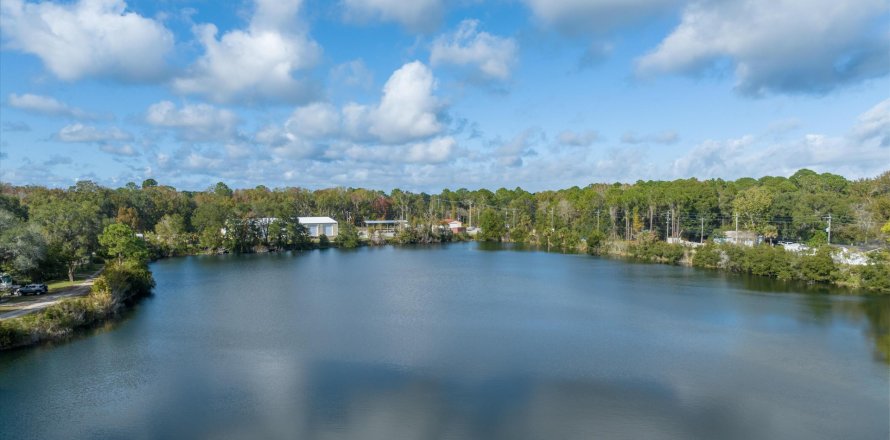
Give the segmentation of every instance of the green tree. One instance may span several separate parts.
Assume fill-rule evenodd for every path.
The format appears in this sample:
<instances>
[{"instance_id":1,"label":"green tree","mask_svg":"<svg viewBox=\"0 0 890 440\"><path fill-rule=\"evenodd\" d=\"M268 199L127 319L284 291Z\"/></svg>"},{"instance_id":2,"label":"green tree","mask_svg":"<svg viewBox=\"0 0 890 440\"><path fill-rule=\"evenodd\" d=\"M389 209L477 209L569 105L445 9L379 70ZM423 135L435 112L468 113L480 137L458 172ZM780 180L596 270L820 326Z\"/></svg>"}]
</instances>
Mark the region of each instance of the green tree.
<instances>
[{"instance_id":1,"label":"green tree","mask_svg":"<svg viewBox=\"0 0 890 440\"><path fill-rule=\"evenodd\" d=\"M360 245L360 241L357 229L353 224L345 223L340 227L336 241L339 246L345 248L355 248Z\"/></svg>"},{"instance_id":2,"label":"green tree","mask_svg":"<svg viewBox=\"0 0 890 440\"><path fill-rule=\"evenodd\" d=\"M233 192L224 182L219 182L213 187L212 192L218 196L228 198L233 196Z\"/></svg>"},{"instance_id":3,"label":"green tree","mask_svg":"<svg viewBox=\"0 0 890 440\"><path fill-rule=\"evenodd\" d=\"M192 225L198 234L200 244L204 249L211 250L215 250L223 246L224 237L221 231L226 227L226 220L229 214L230 209L228 201L222 197L216 196L212 194L202 194L195 199L198 203L191 220Z\"/></svg>"},{"instance_id":4,"label":"green tree","mask_svg":"<svg viewBox=\"0 0 890 440\"><path fill-rule=\"evenodd\" d=\"M114 223L107 226L99 237L99 242L107 254L117 258L118 263L122 264L125 259L141 262L147 260L148 253L144 243L129 226L121 223Z\"/></svg>"},{"instance_id":5,"label":"green tree","mask_svg":"<svg viewBox=\"0 0 890 440\"><path fill-rule=\"evenodd\" d=\"M10 272L16 276L24 276L31 278L35 275L40 276L35 272L46 256L47 248L45 240L41 233L40 228L36 225L29 225L22 221L4 208L0 207L0 272Z\"/></svg>"},{"instance_id":6,"label":"green tree","mask_svg":"<svg viewBox=\"0 0 890 440\"><path fill-rule=\"evenodd\" d=\"M765 188L757 186L747 189L739 193L733 202L733 207L735 211L743 221L746 229L753 230L757 230L758 225L762 222L765 215L768 212L773 200L772 194Z\"/></svg>"},{"instance_id":7,"label":"green tree","mask_svg":"<svg viewBox=\"0 0 890 440\"><path fill-rule=\"evenodd\" d=\"M288 245L293 249L306 249L311 247L311 240L308 229L298 221L298 217L292 217L286 224L285 230L287 235Z\"/></svg>"},{"instance_id":8,"label":"green tree","mask_svg":"<svg viewBox=\"0 0 890 440\"><path fill-rule=\"evenodd\" d=\"M601 253L604 246L606 242L606 235L601 231L597 230L593 230L586 238L587 248L587 253L591 255L597 255Z\"/></svg>"},{"instance_id":9,"label":"green tree","mask_svg":"<svg viewBox=\"0 0 890 440\"><path fill-rule=\"evenodd\" d=\"M125 207L121 206L118 210L117 216L115 220L116 222L126 224L134 230L139 230L139 217L138 213L136 209L131 207Z\"/></svg>"},{"instance_id":10,"label":"green tree","mask_svg":"<svg viewBox=\"0 0 890 440\"><path fill-rule=\"evenodd\" d=\"M478 239L484 241L501 241L506 234L506 230L503 218L498 213L492 209L486 209L482 214L479 222L481 231L478 235Z\"/></svg>"},{"instance_id":11,"label":"green tree","mask_svg":"<svg viewBox=\"0 0 890 440\"><path fill-rule=\"evenodd\" d=\"M185 252L187 245L187 237L184 220L182 216L178 214L165 214L158 222L155 226L155 238L165 256L177 255Z\"/></svg>"},{"instance_id":12,"label":"green tree","mask_svg":"<svg viewBox=\"0 0 890 440\"><path fill-rule=\"evenodd\" d=\"M827 244L827 232L819 230L814 233L811 236L807 241L807 245L811 247L816 248Z\"/></svg>"},{"instance_id":13,"label":"green tree","mask_svg":"<svg viewBox=\"0 0 890 440\"><path fill-rule=\"evenodd\" d=\"M771 245L778 236L778 230L776 226L768 224L761 226L760 232L763 235L765 239L769 240Z\"/></svg>"},{"instance_id":14,"label":"green tree","mask_svg":"<svg viewBox=\"0 0 890 440\"><path fill-rule=\"evenodd\" d=\"M99 207L90 201L77 202L67 197L59 197L34 207L32 213L35 222L42 226L47 241L49 258L58 261L66 267L69 281L74 282L74 271L87 260L98 246L97 238L101 223L101 215Z\"/></svg>"}]
</instances>

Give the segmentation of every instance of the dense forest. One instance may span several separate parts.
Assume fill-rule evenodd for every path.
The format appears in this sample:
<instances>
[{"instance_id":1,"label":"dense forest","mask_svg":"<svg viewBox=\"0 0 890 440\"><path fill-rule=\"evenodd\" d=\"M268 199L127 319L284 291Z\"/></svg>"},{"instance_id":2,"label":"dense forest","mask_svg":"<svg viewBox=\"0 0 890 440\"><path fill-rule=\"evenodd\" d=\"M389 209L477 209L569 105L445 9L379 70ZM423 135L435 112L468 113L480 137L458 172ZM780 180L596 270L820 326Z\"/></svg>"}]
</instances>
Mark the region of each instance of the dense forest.
<instances>
[{"instance_id":1,"label":"dense forest","mask_svg":"<svg viewBox=\"0 0 890 440\"><path fill-rule=\"evenodd\" d=\"M356 243L355 229L363 220L406 219L413 227L396 238L401 243L468 239L429 227L447 218L462 220L466 225L482 227L477 239L520 242L567 250L605 241L646 242L673 240L706 242L730 230L753 231L770 242L793 241L818 246L829 242L870 247L885 245L890 233L890 170L875 178L851 181L842 176L803 169L788 177L742 178L734 181L693 179L604 184L533 193L520 189L443 190L440 194L415 193L396 189L389 192L352 188L311 190L299 188L270 189L264 186L234 190L221 182L201 192L181 191L150 179L111 190L86 180L66 189L0 184L0 269L21 279L38 280L69 275L79 266L102 252L98 237L109 224L119 223L142 235L153 257L212 252L244 252L297 249L311 245L305 230L297 221L297 216L330 216L340 222L340 242ZM276 222L255 221L262 218L277 218Z\"/></svg>"}]
</instances>

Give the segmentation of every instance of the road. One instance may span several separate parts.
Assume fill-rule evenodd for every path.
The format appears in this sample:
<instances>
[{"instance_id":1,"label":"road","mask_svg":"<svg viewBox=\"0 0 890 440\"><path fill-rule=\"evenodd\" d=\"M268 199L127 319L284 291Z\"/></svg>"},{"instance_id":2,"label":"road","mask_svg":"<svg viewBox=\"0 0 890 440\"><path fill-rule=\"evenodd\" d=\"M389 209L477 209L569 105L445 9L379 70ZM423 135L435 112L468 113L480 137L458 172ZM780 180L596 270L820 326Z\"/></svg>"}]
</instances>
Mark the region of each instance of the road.
<instances>
[{"instance_id":1,"label":"road","mask_svg":"<svg viewBox=\"0 0 890 440\"><path fill-rule=\"evenodd\" d=\"M57 303L65 298L80 296L84 296L89 293L96 276L101 272L98 271L79 284L62 289L54 293L43 295L19 298L18 296L13 299L17 302L0 301L0 306L10 306L22 304L22 308L6 312L0 312L0 321L18 317L38 311Z\"/></svg>"}]
</instances>

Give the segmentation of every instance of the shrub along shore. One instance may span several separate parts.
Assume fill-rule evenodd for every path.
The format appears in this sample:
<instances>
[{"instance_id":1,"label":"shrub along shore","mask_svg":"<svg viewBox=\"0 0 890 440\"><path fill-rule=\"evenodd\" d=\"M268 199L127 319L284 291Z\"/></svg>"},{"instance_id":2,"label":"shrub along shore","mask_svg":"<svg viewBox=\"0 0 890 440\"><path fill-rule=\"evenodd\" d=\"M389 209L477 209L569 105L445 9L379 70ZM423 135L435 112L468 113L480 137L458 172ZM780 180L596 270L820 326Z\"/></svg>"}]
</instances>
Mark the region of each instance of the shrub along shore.
<instances>
[{"instance_id":1,"label":"shrub along shore","mask_svg":"<svg viewBox=\"0 0 890 440\"><path fill-rule=\"evenodd\" d=\"M650 262L685 265L700 268L775 278L781 280L795 280L816 284L830 284L865 292L879 294L890 294L890 252L886 249L869 252L869 262L865 265L857 266L836 263L833 257L834 248L824 245L809 253L799 253L785 250L782 246L773 246L766 244L751 247L738 245L709 243L699 247L695 247L658 241L641 234L641 238L635 241L611 241L596 237L589 238L586 244L576 249L594 255L628 258Z\"/></svg>"},{"instance_id":2,"label":"shrub along shore","mask_svg":"<svg viewBox=\"0 0 890 440\"><path fill-rule=\"evenodd\" d=\"M783 247L766 244L747 246L709 242L698 247L661 241L649 232L640 232L635 240L607 239L603 234L593 233L585 239L568 243L564 242L549 249L561 252L578 253L635 260L656 263L679 265L773 278L785 281L797 280L812 284L833 285L850 289L849 292L862 292L872 294L890 294L890 249L877 249L870 252L867 264L859 266L837 263L832 255L838 250L825 244L808 253L788 251ZM351 248L364 245L409 245L473 240L465 234L435 234L431 237L422 237L413 230L404 232L386 241L366 241L350 236L348 240L338 239L321 247L332 246ZM518 242L547 250L546 246L534 241Z\"/></svg>"},{"instance_id":3,"label":"shrub along shore","mask_svg":"<svg viewBox=\"0 0 890 440\"><path fill-rule=\"evenodd\" d=\"M64 340L74 335L76 331L95 327L120 316L139 299L150 294L154 284L153 278L145 263L133 261L109 262L103 272L95 281L89 294L83 297L67 298L38 312L11 319L0 321L0 350L4 350L33 345L43 342Z\"/></svg>"}]
</instances>

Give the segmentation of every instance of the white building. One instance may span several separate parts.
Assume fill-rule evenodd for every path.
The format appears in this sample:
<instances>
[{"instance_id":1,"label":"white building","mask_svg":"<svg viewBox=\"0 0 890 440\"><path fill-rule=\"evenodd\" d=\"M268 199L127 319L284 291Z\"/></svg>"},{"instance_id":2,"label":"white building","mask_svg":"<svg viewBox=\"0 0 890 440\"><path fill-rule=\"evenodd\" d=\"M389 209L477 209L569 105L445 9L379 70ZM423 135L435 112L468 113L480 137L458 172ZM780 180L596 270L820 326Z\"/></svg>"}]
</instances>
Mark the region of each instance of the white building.
<instances>
[{"instance_id":1,"label":"white building","mask_svg":"<svg viewBox=\"0 0 890 440\"><path fill-rule=\"evenodd\" d=\"M408 227L408 220L364 220L364 227L359 230L359 235L364 238L369 238L373 236L381 236L387 238L392 238L396 236L398 232L403 230Z\"/></svg>"},{"instance_id":2,"label":"white building","mask_svg":"<svg viewBox=\"0 0 890 440\"><path fill-rule=\"evenodd\" d=\"M715 239L714 241L718 243L730 243L752 247L760 244L764 242L764 237L751 231L725 231L724 234L725 238L721 239Z\"/></svg>"},{"instance_id":3,"label":"white building","mask_svg":"<svg viewBox=\"0 0 890 440\"><path fill-rule=\"evenodd\" d=\"M332 239L336 237L338 233L338 222L330 217L298 217L299 223L307 228L310 236L316 238L323 234Z\"/></svg>"}]
</instances>

